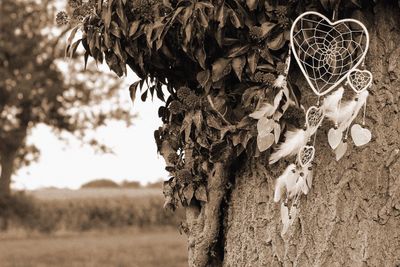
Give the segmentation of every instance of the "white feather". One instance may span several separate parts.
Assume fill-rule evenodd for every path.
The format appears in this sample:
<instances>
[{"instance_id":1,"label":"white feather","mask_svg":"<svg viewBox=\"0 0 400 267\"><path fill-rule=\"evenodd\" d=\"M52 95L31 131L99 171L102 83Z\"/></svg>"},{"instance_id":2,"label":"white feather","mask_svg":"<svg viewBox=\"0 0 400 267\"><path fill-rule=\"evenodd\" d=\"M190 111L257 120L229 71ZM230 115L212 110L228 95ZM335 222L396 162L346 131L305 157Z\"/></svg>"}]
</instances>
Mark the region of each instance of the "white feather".
<instances>
[{"instance_id":1,"label":"white feather","mask_svg":"<svg viewBox=\"0 0 400 267\"><path fill-rule=\"evenodd\" d=\"M293 186L290 191L288 188L288 194L290 199L293 198L302 193L306 195L307 195L310 189L311 189L313 176L313 171L308 169L308 166L304 166L301 170L296 172L297 174L297 179L294 186ZM303 176L302 176L298 174L303 173Z\"/></svg>"},{"instance_id":2,"label":"white feather","mask_svg":"<svg viewBox=\"0 0 400 267\"><path fill-rule=\"evenodd\" d=\"M369 93L367 90L365 90L358 95L358 101L354 100L351 100L354 102L353 106L354 106L351 114L350 115L350 116L342 118L340 119L342 120L338 121L339 125L339 128L342 132L350 126L355 118L356 118L359 112L364 105L367 100Z\"/></svg>"},{"instance_id":3,"label":"white feather","mask_svg":"<svg viewBox=\"0 0 400 267\"><path fill-rule=\"evenodd\" d=\"M341 126L339 128L343 131L348 127L357 115L359 111L364 104L368 96L368 91L364 91L359 94L360 95L353 97L355 98L351 100L341 104L339 108L336 110L327 110L325 114L326 118L327 117L334 122L340 125ZM358 101L356 101L356 98L358 98Z\"/></svg>"},{"instance_id":4,"label":"white feather","mask_svg":"<svg viewBox=\"0 0 400 267\"><path fill-rule=\"evenodd\" d=\"M290 224L289 213L288 207L282 201L281 206L281 220L283 225L282 230L282 234L284 234L286 233L288 229Z\"/></svg>"},{"instance_id":5,"label":"white feather","mask_svg":"<svg viewBox=\"0 0 400 267\"><path fill-rule=\"evenodd\" d=\"M309 136L307 132L302 129L298 129L294 131L287 131L285 135L286 140L278 146L277 150L273 153L271 155L269 160L269 164L272 164L276 162L281 158L289 156L294 155L299 151L301 147L305 146L308 140Z\"/></svg>"},{"instance_id":6,"label":"white feather","mask_svg":"<svg viewBox=\"0 0 400 267\"><path fill-rule=\"evenodd\" d=\"M292 189L289 194L289 197L290 199L295 197L296 196L301 194L302 192L306 194L308 193L308 188L305 180L304 177L300 176L298 176L298 178L296 182L294 187Z\"/></svg>"},{"instance_id":7,"label":"white feather","mask_svg":"<svg viewBox=\"0 0 400 267\"><path fill-rule=\"evenodd\" d=\"M305 171L305 178L306 184L309 190L311 189L313 180L313 172L312 168L310 171L308 168ZM309 194L307 193L309 192L305 193L305 194Z\"/></svg>"},{"instance_id":8,"label":"white feather","mask_svg":"<svg viewBox=\"0 0 400 267\"><path fill-rule=\"evenodd\" d=\"M283 173L276 181L274 196L274 202L278 202L281 200L285 187L288 192L295 184L297 174L292 171L296 169L296 164L290 164L285 170Z\"/></svg>"},{"instance_id":9,"label":"white feather","mask_svg":"<svg viewBox=\"0 0 400 267\"><path fill-rule=\"evenodd\" d=\"M335 114L338 112L339 102L342 98L344 92L344 88L342 87L340 87L340 88L325 98L323 103L322 108L325 114Z\"/></svg>"}]
</instances>

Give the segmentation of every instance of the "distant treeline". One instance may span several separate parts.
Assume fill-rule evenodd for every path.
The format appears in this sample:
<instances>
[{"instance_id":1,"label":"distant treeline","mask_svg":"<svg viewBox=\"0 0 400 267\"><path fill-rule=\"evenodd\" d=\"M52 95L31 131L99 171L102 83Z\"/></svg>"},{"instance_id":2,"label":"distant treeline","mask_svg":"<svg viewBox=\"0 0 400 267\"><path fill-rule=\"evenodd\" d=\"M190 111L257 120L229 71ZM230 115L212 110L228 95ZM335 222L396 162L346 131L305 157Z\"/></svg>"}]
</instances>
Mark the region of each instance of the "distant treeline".
<instances>
[{"instance_id":1,"label":"distant treeline","mask_svg":"<svg viewBox=\"0 0 400 267\"><path fill-rule=\"evenodd\" d=\"M141 185L140 182L136 181L124 181L119 184L109 179L98 179L91 181L82 185L81 188L159 188L161 191L163 182L162 181L152 182L154 183L149 183L144 186Z\"/></svg>"},{"instance_id":2,"label":"distant treeline","mask_svg":"<svg viewBox=\"0 0 400 267\"><path fill-rule=\"evenodd\" d=\"M130 198L131 197L108 197L84 199L40 200L33 197L22 192L19 192L8 198L0 200L0 230L15 229L21 228L30 231L49 233L60 231L82 231L117 228L132 227L148 227L171 226L178 227L183 218L183 211L178 211L178 216L164 210L163 205L164 200L162 196L157 196L153 195Z\"/></svg>"}]
</instances>

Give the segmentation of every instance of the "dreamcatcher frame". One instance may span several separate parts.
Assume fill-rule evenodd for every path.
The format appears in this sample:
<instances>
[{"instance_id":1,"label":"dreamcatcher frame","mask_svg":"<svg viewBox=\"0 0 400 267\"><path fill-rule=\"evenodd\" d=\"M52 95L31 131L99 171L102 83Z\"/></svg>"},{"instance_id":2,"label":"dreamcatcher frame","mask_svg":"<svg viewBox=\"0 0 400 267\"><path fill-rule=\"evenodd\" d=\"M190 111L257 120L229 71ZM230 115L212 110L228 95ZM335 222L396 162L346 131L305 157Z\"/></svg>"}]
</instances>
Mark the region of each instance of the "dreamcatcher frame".
<instances>
[{"instance_id":1,"label":"dreamcatcher frame","mask_svg":"<svg viewBox=\"0 0 400 267\"><path fill-rule=\"evenodd\" d=\"M369 48L369 40L370 42L369 34L367 29L363 23L357 20L349 18L350 19L344 19L333 22L325 16L317 12L313 11L309 11L302 14L296 18L292 25L290 33L290 44L293 51L294 56L303 74L314 93L318 96L323 96L327 94L333 90L345 80L349 75L353 71L358 68L358 67L364 60ZM365 34L366 42L365 48L361 56L354 66L347 71L348 72L327 89L322 92L322 93L316 89L308 74L305 70L302 64L299 63L303 61L298 57L294 44L294 31L298 21L309 15L317 16L326 21L332 27L338 24L347 22L354 23L360 26Z\"/></svg>"}]
</instances>

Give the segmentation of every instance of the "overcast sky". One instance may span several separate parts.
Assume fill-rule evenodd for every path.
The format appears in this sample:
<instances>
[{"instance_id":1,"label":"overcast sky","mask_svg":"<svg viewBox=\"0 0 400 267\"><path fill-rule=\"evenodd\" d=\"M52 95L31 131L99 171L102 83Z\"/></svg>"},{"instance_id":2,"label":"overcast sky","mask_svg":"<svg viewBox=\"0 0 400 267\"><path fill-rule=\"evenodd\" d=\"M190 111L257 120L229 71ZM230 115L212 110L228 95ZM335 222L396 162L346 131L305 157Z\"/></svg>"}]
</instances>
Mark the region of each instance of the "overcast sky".
<instances>
[{"instance_id":1,"label":"overcast sky","mask_svg":"<svg viewBox=\"0 0 400 267\"><path fill-rule=\"evenodd\" d=\"M58 187L65 187L73 189L79 188L82 184L93 179L104 178L111 179L118 182L125 180L133 180L145 183L167 178L164 160L157 153L153 132L162 124L156 113L161 102L157 101L151 102L148 98L147 102L142 102L138 96L132 109L140 115L128 129L123 122L114 122L98 130L95 135L106 144L113 148L115 155L98 155L88 146L83 148L78 141L71 137L69 146L61 141L45 126L41 125L36 128L27 141L33 143L42 151L39 161L26 168L20 169L13 179L13 187L19 189L34 189L53 186ZM122 96L130 101L128 87L137 77L130 71L124 79L125 85L121 88ZM100 69L109 72L108 67L102 65Z\"/></svg>"}]
</instances>

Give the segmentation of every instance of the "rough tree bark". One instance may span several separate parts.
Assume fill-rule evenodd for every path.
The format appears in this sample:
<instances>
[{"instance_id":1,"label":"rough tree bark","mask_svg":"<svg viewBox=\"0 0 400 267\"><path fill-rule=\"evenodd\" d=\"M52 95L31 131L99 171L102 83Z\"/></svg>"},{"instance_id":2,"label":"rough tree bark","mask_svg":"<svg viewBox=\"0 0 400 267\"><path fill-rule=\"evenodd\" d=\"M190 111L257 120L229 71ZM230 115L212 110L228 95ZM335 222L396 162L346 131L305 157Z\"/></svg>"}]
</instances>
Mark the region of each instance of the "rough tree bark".
<instances>
[{"instance_id":1,"label":"rough tree bark","mask_svg":"<svg viewBox=\"0 0 400 267\"><path fill-rule=\"evenodd\" d=\"M301 199L299 215L289 232L281 237L280 206L273 202L274 180L284 168L286 163L268 166L266 158L252 159L242 163L228 178L232 186L225 197L225 203L220 203L221 196L215 201L211 199L206 205L219 209L219 226L206 225L216 220L208 221L192 211L188 211L189 241L189 266L395 266L400 265L400 140L400 120L399 116L400 84L400 11L395 1L381 1L373 11L363 11L363 20L369 30L371 38L370 47L365 66L374 73L374 84L368 101L366 122L373 134L373 139L368 145L358 148L350 144L347 155L337 163L327 143L326 137L327 131L331 125L325 124L319 131L315 164L315 176L312 189L308 196ZM201 242L208 242L208 247L214 247L214 251L221 251L219 257L220 261L212 261L214 254L205 249ZM221 170L221 181L225 181L225 172ZM208 187L215 186L212 179ZM303 92L309 91L305 85Z\"/></svg>"}]
</instances>

